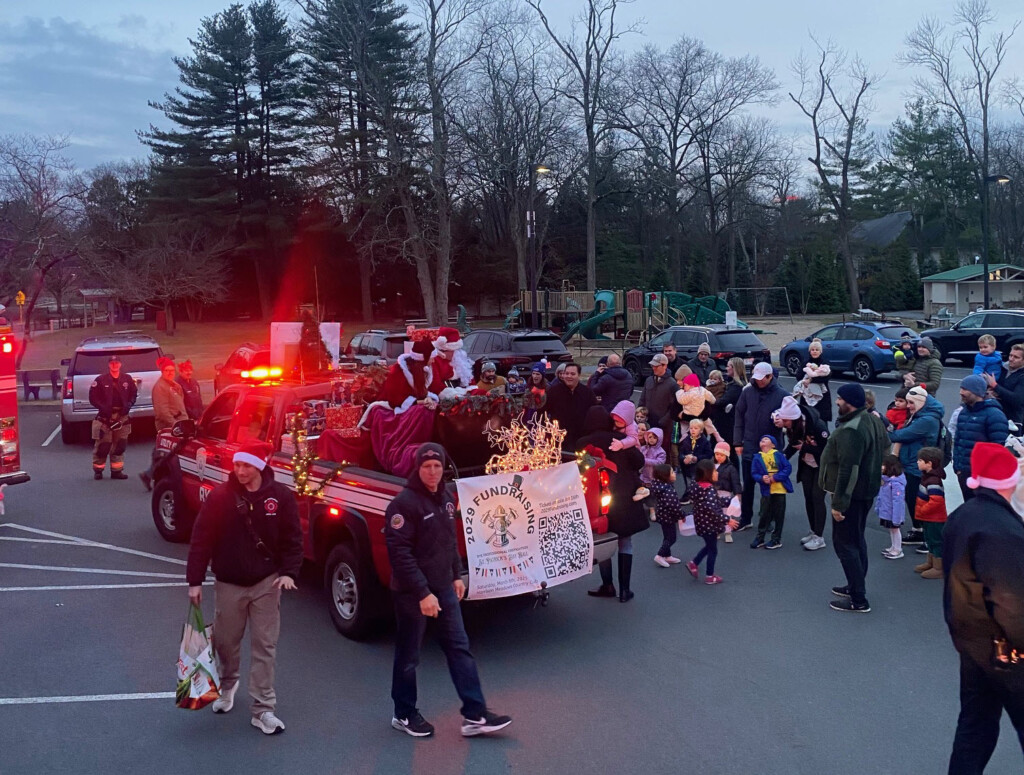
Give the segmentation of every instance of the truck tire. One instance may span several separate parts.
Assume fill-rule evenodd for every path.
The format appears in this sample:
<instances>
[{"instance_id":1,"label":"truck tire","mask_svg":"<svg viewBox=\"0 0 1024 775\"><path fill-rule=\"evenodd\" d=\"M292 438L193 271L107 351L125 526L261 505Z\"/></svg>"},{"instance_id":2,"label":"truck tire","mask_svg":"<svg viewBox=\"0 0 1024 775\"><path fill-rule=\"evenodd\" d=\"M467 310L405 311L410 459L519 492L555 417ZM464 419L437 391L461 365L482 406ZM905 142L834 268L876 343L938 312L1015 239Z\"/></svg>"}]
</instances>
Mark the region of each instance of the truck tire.
<instances>
[{"instance_id":1,"label":"truck tire","mask_svg":"<svg viewBox=\"0 0 1024 775\"><path fill-rule=\"evenodd\" d=\"M87 435L86 430L88 427L88 423L73 423L66 421L62 416L61 423L61 439L63 444L68 445L80 444L85 440Z\"/></svg>"},{"instance_id":2,"label":"truck tire","mask_svg":"<svg viewBox=\"0 0 1024 775\"><path fill-rule=\"evenodd\" d=\"M370 633L373 621L370 610L370 581L366 570L350 543L340 543L332 549L325 564L325 573L324 580L327 593L330 616L337 630L346 637L353 640L362 640Z\"/></svg>"},{"instance_id":3,"label":"truck tire","mask_svg":"<svg viewBox=\"0 0 1024 775\"><path fill-rule=\"evenodd\" d=\"M165 476L156 483L152 495L152 515L157 530L166 541L173 543L185 543L190 540L194 517L186 507L179 483L172 476Z\"/></svg>"}]
</instances>

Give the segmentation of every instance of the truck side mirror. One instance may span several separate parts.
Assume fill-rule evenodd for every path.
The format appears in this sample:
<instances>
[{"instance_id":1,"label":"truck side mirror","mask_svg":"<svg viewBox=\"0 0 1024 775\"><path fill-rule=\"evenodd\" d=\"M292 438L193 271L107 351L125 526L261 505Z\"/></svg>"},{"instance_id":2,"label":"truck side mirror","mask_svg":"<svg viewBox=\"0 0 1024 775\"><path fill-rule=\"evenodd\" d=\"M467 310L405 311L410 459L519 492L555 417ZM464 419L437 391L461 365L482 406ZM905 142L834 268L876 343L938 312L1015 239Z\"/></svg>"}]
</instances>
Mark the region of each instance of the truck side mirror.
<instances>
[{"instance_id":1,"label":"truck side mirror","mask_svg":"<svg viewBox=\"0 0 1024 775\"><path fill-rule=\"evenodd\" d=\"M190 438L196 435L196 424L194 420L188 419L175 422L171 430L171 435L177 438Z\"/></svg>"}]
</instances>

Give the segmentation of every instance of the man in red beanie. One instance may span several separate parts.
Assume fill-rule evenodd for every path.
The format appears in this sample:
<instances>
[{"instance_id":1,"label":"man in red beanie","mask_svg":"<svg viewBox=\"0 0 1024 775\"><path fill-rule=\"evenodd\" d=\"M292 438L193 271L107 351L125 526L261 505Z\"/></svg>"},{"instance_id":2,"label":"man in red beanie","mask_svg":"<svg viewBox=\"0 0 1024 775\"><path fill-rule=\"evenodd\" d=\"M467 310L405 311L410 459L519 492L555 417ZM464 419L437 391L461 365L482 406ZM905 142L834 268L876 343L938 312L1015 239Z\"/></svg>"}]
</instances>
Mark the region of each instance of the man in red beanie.
<instances>
[{"instance_id":1,"label":"man in red beanie","mask_svg":"<svg viewBox=\"0 0 1024 775\"><path fill-rule=\"evenodd\" d=\"M283 731L285 726L275 714L274 672L276 647L280 629L280 590L294 590L303 559L302 536L296 501L290 489L275 481L267 460L274 448L268 443L256 441L244 445L233 455L233 471L226 482L215 488L204 503L193 528L186 575L190 602L201 605L203 580L211 560L215 577L216 610L213 641L222 683L220 698L212 704L215 714L231 711L239 679L240 647L248 623L250 630L251 651L249 689L253 702L251 725L268 735Z\"/></svg>"},{"instance_id":2,"label":"man in red beanie","mask_svg":"<svg viewBox=\"0 0 1024 775\"><path fill-rule=\"evenodd\" d=\"M1024 750L1024 523L1009 502L1020 479L1020 461L1001 444L978 442L969 457L972 474L966 483L976 494L950 515L943 534L945 586L943 603L945 617L954 646L960 655L960 710L949 768L950 775L982 773L997 744L1002 713L1006 709Z\"/></svg>"}]
</instances>

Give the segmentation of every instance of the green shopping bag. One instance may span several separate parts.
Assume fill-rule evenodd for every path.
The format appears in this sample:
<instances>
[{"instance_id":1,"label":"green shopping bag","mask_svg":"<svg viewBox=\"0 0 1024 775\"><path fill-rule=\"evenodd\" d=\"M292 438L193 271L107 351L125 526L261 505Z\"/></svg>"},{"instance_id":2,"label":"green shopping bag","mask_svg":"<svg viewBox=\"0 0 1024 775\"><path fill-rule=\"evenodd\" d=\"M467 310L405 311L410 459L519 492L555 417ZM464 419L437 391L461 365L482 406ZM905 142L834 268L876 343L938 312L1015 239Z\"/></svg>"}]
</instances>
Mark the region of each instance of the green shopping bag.
<instances>
[{"instance_id":1,"label":"green shopping bag","mask_svg":"<svg viewBox=\"0 0 1024 775\"><path fill-rule=\"evenodd\" d=\"M212 640L212 627L205 626L201 609L197 605L190 603L188 617L184 625L177 664L176 706L181 708L193 710L201 709L218 698L220 681L213 654Z\"/></svg>"}]
</instances>

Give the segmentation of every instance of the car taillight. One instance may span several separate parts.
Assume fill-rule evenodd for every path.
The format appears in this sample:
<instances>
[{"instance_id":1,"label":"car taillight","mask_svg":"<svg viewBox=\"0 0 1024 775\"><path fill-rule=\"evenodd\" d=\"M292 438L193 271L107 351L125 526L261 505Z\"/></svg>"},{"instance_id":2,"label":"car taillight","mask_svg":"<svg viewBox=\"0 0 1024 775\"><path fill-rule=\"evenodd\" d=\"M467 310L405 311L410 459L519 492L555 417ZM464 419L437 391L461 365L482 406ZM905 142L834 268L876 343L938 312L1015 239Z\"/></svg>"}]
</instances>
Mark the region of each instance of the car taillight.
<instances>
[{"instance_id":1,"label":"car taillight","mask_svg":"<svg viewBox=\"0 0 1024 775\"><path fill-rule=\"evenodd\" d=\"M608 513L611 502L611 496L609 489L610 477L606 470L599 471L600 495L600 514L605 517Z\"/></svg>"},{"instance_id":2,"label":"car taillight","mask_svg":"<svg viewBox=\"0 0 1024 775\"><path fill-rule=\"evenodd\" d=\"M328 508L328 512L330 516L335 517L340 516L340 509L332 506Z\"/></svg>"},{"instance_id":3,"label":"car taillight","mask_svg":"<svg viewBox=\"0 0 1024 775\"><path fill-rule=\"evenodd\" d=\"M882 349L891 349L892 345L889 341L882 339L876 339L874 343L876 346Z\"/></svg>"},{"instance_id":4,"label":"car taillight","mask_svg":"<svg viewBox=\"0 0 1024 775\"><path fill-rule=\"evenodd\" d=\"M69 378L65 380L63 390L63 397L66 399L73 399L73 379Z\"/></svg>"},{"instance_id":5,"label":"car taillight","mask_svg":"<svg viewBox=\"0 0 1024 775\"><path fill-rule=\"evenodd\" d=\"M2 351L4 354L8 354L12 353L13 349L13 345L11 341L4 340L2 343Z\"/></svg>"},{"instance_id":6,"label":"car taillight","mask_svg":"<svg viewBox=\"0 0 1024 775\"><path fill-rule=\"evenodd\" d=\"M712 359L717 360L723 360L728 359L735 356L735 352L717 352L712 354Z\"/></svg>"},{"instance_id":7,"label":"car taillight","mask_svg":"<svg viewBox=\"0 0 1024 775\"><path fill-rule=\"evenodd\" d=\"M557 355L556 360L561 361L567 362L573 359L572 353L567 352Z\"/></svg>"},{"instance_id":8,"label":"car taillight","mask_svg":"<svg viewBox=\"0 0 1024 775\"><path fill-rule=\"evenodd\" d=\"M499 359L497 366L506 371L513 367L526 364L530 364L533 362L531 358L523 356L519 357L506 357Z\"/></svg>"}]
</instances>

